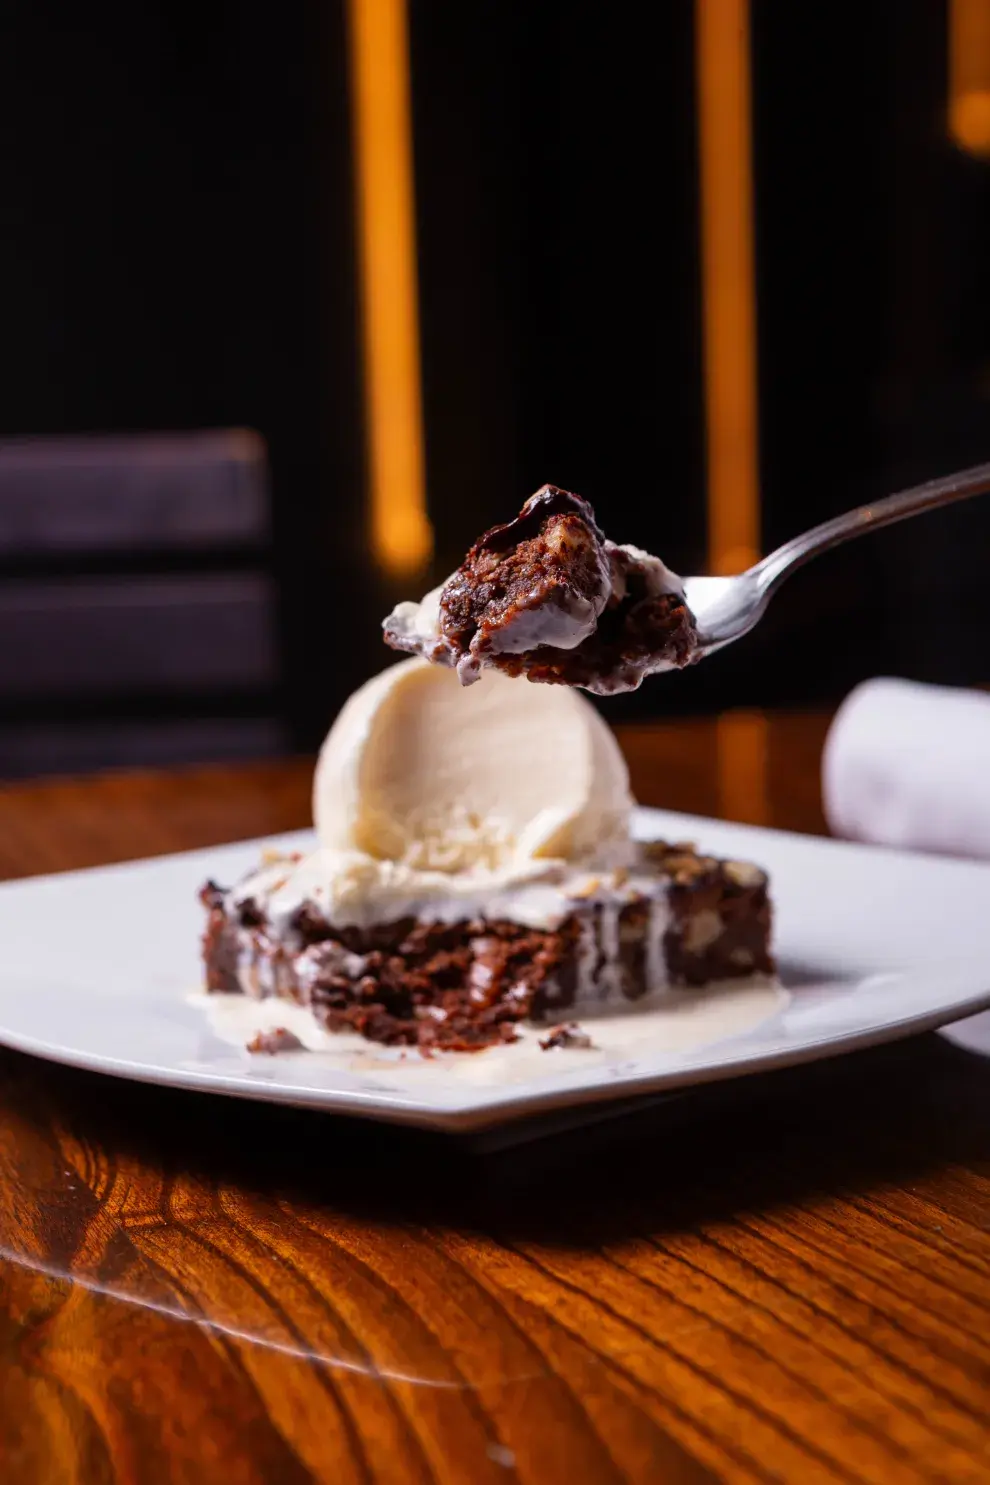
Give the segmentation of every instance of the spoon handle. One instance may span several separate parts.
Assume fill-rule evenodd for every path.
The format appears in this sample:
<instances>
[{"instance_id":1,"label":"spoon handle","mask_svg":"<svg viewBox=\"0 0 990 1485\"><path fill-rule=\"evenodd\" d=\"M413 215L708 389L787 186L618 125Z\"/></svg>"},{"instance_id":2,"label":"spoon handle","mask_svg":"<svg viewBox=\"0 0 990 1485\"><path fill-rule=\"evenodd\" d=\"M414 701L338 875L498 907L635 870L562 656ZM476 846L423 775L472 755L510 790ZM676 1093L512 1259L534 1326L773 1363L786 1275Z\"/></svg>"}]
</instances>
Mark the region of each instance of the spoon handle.
<instances>
[{"instance_id":1,"label":"spoon handle","mask_svg":"<svg viewBox=\"0 0 990 1485\"><path fill-rule=\"evenodd\" d=\"M766 596L794 569L814 557L848 540L931 509L990 491L990 462L934 480L858 508L827 521L792 539L768 555L751 569L749 575L757 581L762 595Z\"/></svg>"}]
</instances>

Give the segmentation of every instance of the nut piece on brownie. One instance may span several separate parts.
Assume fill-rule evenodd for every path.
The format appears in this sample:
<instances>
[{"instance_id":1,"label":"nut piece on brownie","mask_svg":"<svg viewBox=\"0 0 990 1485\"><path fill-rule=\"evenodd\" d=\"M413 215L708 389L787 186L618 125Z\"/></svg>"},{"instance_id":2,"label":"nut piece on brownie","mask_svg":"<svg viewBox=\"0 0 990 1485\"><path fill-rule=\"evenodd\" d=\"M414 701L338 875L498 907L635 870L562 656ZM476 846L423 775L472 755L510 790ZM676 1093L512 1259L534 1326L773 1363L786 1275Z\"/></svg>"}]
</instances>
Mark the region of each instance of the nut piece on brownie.
<instances>
[{"instance_id":1,"label":"nut piece on brownie","mask_svg":"<svg viewBox=\"0 0 990 1485\"><path fill-rule=\"evenodd\" d=\"M454 666L463 685L472 683L486 666L537 682L578 686L603 695L637 688L647 673L691 664L696 652L696 630L678 579L656 558L631 546L619 546L604 537L588 501L548 484L530 498L514 520L485 532L450 579L419 603L401 603L384 623L385 641L394 648L420 654L432 662Z\"/></svg>"}]
</instances>

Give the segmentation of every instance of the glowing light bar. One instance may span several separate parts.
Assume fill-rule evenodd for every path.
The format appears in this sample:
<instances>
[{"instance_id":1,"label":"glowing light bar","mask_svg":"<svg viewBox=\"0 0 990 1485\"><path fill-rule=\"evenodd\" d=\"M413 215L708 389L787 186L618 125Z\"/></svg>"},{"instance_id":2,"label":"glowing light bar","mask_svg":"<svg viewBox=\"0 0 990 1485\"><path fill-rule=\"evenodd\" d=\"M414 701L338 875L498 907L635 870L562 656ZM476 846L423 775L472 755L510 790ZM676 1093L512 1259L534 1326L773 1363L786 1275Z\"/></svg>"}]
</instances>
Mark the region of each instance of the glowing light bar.
<instances>
[{"instance_id":1,"label":"glowing light bar","mask_svg":"<svg viewBox=\"0 0 990 1485\"><path fill-rule=\"evenodd\" d=\"M761 825L769 823L768 757L769 741L768 721L762 713L750 711L736 711L723 714L717 719L716 730L718 808L720 816L726 819Z\"/></svg>"},{"instance_id":2,"label":"glowing light bar","mask_svg":"<svg viewBox=\"0 0 990 1485\"><path fill-rule=\"evenodd\" d=\"M949 0L949 73L948 124L950 136L957 146L976 157L990 160L990 0Z\"/></svg>"},{"instance_id":3,"label":"glowing light bar","mask_svg":"<svg viewBox=\"0 0 990 1485\"><path fill-rule=\"evenodd\" d=\"M366 414L370 492L370 538L374 559L388 575L409 576L424 568L432 552L432 533L426 510L416 257L414 183L406 0L348 0L348 9Z\"/></svg>"},{"instance_id":4,"label":"glowing light bar","mask_svg":"<svg viewBox=\"0 0 990 1485\"><path fill-rule=\"evenodd\" d=\"M704 358L707 435L708 535L709 570L715 573L735 573L758 559L760 542L756 335L748 0L695 0L699 129Z\"/></svg>"}]
</instances>

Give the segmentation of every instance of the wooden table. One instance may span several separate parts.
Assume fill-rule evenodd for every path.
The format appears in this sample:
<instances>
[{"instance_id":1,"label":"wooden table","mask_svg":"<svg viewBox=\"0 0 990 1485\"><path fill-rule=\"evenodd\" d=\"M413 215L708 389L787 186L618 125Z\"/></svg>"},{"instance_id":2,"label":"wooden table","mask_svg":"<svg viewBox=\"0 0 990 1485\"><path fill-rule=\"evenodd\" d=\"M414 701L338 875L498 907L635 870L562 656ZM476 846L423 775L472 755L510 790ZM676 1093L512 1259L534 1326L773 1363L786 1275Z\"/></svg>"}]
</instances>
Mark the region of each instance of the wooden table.
<instances>
[{"instance_id":1,"label":"wooden table","mask_svg":"<svg viewBox=\"0 0 990 1485\"><path fill-rule=\"evenodd\" d=\"M585 1482L818 1481L988 1481L990 1473L990 1068L933 1036L740 1085L736 1094L685 1099L677 1119L659 1109L495 1154L446 1138L104 1079L10 1053L0 1053L0 1480L5 1485L188 1482L407 1482L581 1485ZM18 787L0 791L0 872L13 876L201 845L298 826L307 819L309 764L283 764ZM623 738L642 800L709 812L730 800L776 824L818 827L817 768L823 718L745 718L630 730Z\"/></svg>"}]
</instances>

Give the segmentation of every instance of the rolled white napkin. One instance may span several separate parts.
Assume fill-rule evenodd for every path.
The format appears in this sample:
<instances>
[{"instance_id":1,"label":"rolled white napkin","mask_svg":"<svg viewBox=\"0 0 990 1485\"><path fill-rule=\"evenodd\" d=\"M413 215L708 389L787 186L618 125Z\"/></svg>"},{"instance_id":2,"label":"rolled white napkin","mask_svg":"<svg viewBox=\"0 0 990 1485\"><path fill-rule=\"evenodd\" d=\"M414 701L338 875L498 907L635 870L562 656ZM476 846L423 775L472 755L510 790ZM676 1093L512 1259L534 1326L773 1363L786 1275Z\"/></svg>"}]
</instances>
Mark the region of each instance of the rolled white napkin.
<instances>
[{"instance_id":1,"label":"rolled white napkin","mask_svg":"<svg viewBox=\"0 0 990 1485\"><path fill-rule=\"evenodd\" d=\"M864 682L849 695L834 719L823 753L823 799L827 821L835 835L875 844L990 860L990 694L884 678Z\"/></svg>"}]
</instances>

